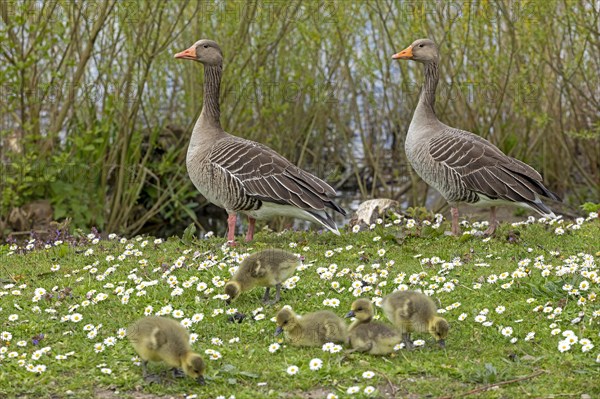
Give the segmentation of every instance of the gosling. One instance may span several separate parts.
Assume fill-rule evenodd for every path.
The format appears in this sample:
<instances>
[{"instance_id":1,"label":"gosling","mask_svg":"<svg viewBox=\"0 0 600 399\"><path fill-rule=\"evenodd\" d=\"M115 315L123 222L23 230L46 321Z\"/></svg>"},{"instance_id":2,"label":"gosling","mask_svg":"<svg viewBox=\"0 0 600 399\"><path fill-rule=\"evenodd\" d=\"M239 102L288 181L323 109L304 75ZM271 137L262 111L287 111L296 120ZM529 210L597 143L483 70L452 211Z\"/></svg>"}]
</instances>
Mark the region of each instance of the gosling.
<instances>
[{"instance_id":1,"label":"gosling","mask_svg":"<svg viewBox=\"0 0 600 399\"><path fill-rule=\"evenodd\" d=\"M374 308L372 302L367 299L358 299L352 303L350 311L346 314L346 318L355 317L356 319L348 328L349 338L348 336L349 344L352 349L348 351L349 353L355 351L368 353L374 355L386 355L394 352L394 348L402 341L402 337L395 331L383 323L373 320L374 312Z\"/></svg>"},{"instance_id":2,"label":"gosling","mask_svg":"<svg viewBox=\"0 0 600 399\"><path fill-rule=\"evenodd\" d=\"M280 298L281 283L291 277L300 263L299 258L295 255L286 251L275 249L268 249L256 253L248 257L242 262L237 271L229 282L225 285L224 290L229 297L226 301L228 305L243 292L250 290L256 286L267 287L262 302L272 304L278 302ZM269 302L270 296L270 287L276 286L276 294L273 302Z\"/></svg>"},{"instance_id":3,"label":"gosling","mask_svg":"<svg viewBox=\"0 0 600 399\"><path fill-rule=\"evenodd\" d=\"M151 316L141 318L127 329L127 337L142 360L143 377L147 381L161 382L159 377L148 375L147 366L148 361L162 361L173 367L173 376L178 377L184 376L179 368L183 368L183 373L195 379L201 384L205 383L203 375L205 370L205 365L203 359L191 350L189 343L189 336L185 328L176 321L169 318Z\"/></svg>"},{"instance_id":4,"label":"gosling","mask_svg":"<svg viewBox=\"0 0 600 399\"><path fill-rule=\"evenodd\" d=\"M384 297L382 304L383 309L386 316L399 330L402 334L403 341L407 349L413 349L414 345L410 339L411 332L429 332L437 342L441 348L445 348L445 340L448 334L450 326L444 318L437 316L437 309L432 299L421 293L413 291L398 291Z\"/></svg>"},{"instance_id":5,"label":"gosling","mask_svg":"<svg viewBox=\"0 0 600 399\"><path fill-rule=\"evenodd\" d=\"M277 313L276 320L278 326L275 332L275 337L285 331L286 336L294 346L320 346L328 342L347 343L347 326L343 319L330 311L319 311L301 316L296 315L290 308L284 308Z\"/></svg>"}]
</instances>

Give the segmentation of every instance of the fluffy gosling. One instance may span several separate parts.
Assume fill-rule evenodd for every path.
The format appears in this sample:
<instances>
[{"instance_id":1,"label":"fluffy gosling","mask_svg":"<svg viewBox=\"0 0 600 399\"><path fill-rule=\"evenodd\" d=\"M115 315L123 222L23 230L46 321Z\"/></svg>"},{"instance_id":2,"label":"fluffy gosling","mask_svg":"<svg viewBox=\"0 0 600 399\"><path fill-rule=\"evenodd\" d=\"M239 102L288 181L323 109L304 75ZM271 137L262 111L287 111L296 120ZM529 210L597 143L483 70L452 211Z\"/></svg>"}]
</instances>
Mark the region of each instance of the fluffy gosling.
<instances>
[{"instance_id":1,"label":"fluffy gosling","mask_svg":"<svg viewBox=\"0 0 600 399\"><path fill-rule=\"evenodd\" d=\"M242 262L237 271L229 282L225 285L224 290L229 297L226 302L229 304L238 297L241 293L249 290L257 286L267 287L263 299L263 303L269 303L270 295L270 287L275 286L276 290L275 300L271 304L280 300L280 295L281 283L288 279L295 271L296 267L300 265L300 261L297 256L289 252L277 249L268 249L256 253L248 257Z\"/></svg>"},{"instance_id":2,"label":"fluffy gosling","mask_svg":"<svg viewBox=\"0 0 600 399\"><path fill-rule=\"evenodd\" d=\"M445 340L448 334L450 326L444 318L437 316L437 308L432 299L421 293L413 291L398 291L384 297L382 304L383 309L386 316L402 333L403 341L407 349L413 349L414 345L410 339L410 332L429 332L434 338L442 349L445 347Z\"/></svg>"},{"instance_id":3,"label":"fluffy gosling","mask_svg":"<svg viewBox=\"0 0 600 399\"><path fill-rule=\"evenodd\" d=\"M374 312L374 308L372 302L367 299L358 299L352 303L350 311L346 314L346 318L354 317L357 319L348 327L349 343L352 349L347 352L366 352L373 355L385 355L394 352L394 347L402 341L402 337L390 327L380 322L373 320Z\"/></svg>"},{"instance_id":4,"label":"fluffy gosling","mask_svg":"<svg viewBox=\"0 0 600 399\"><path fill-rule=\"evenodd\" d=\"M201 384L205 383L203 375L205 369L205 365L201 357L192 351L189 344L189 335L183 326L175 320L168 318L151 316L139 319L127 329L127 337L142 360L143 378L148 381L160 381L159 377L149 375L147 371L147 361L162 361L173 367L173 374L177 377L182 376L180 367L185 374L197 380Z\"/></svg>"},{"instance_id":5,"label":"fluffy gosling","mask_svg":"<svg viewBox=\"0 0 600 399\"><path fill-rule=\"evenodd\" d=\"M336 342L343 343L347 342L347 326L343 319L330 311L319 311L302 316L298 316L290 308L284 308L277 313L276 320L278 326L275 333L275 337L285 331L286 336L294 346L320 346L328 342Z\"/></svg>"}]
</instances>

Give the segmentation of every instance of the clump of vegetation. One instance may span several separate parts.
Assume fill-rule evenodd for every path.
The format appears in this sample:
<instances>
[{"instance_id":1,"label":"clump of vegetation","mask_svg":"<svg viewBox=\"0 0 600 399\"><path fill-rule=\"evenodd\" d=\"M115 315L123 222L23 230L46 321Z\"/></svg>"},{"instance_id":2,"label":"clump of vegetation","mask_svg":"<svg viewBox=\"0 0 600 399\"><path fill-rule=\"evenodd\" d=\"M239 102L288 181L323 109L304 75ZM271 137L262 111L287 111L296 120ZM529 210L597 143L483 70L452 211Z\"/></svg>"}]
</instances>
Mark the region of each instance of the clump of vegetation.
<instances>
[{"instance_id":1,"label":"clump of vegetation","mask_svg":"<svg viewBox=\"0 0 600 399\"><path fill-rule=\"evenodd\" d=\"M400 217L389 223L378 221L371 227L335 234L307 232L257 233L255 241L230 248L224 238L157 239L141 236L128 238L111 235L103 239L96 232L69 242L59 239L38 246L35 241L1 246L0 293L0 397L39 398L104 395L134 398L138 389L155 396L246 398L319 395L323 397L440 396L456 396L470 392L484 392L491 397L521 397L524 389L534 397L577 394L597 394L600 312L600 254L597 239L600 229L597 213L573 221L540 219L500 225L495 237L480 238L486 223L463 223L465 240L438 234L421 234L423 222L431 230L448 230L449 224L436 214L433 223ZM277 336L274 316L286 304L300 314L326 309L343 316L358 297L372 300L379 322L387 323L380 306L383 297L394 290L420 290L435 300L439 313L451 324L445 350L440 350L429 333L413 333L414 351L398 346L392 355L382 356L345 352L346 346L329 342L321 347L297 347ZM148 384L143 381L141 363L126 337L126 327L146 314L173 318L189 331L192 350L206 359L205 386L199 387L193 379L174 379L164 364L149 364L149 372L161 375L160 384ZM273 306L262 305L262 290L252 290L227 307L223 287L246 256L268 248L286 249L302 256L303 262L285 283L281 302ZM403 235L402 244L395 237Z\"/></svg>"},{"instance_id":2,"label":"clump of vegetation","mask_svg":"<svg viewBox=\"0 0 600 399\"><path fill-rule=\"evenodd\" d=\"M600 212L600 203L597 203L587 202L583 204L582 203L581 208L582 210L588 213L593 212Z\"/></svg>"},{"instance_id":3,"label":"clump of vegetation","mask_svg":"<svg viewBox=\"0 0 600 399\"><path fill-rule=\"evenodd\" d=\"M19 230L8 219L11 212L37 200L49 200L54 210L53 220L70 217L74 227L131 235L142 233L164 236L179 234L190 223L213 231L209 217L212 211L190 183L184 164L190 132L200 108L203 75L194 65L174 62L173 55L203 37L218 40L227 58L222 87L222 124L227 131L268 145L304 169L359 198L387 197L416 208L425 205L433 192L411 173L402 147L417 100L421 79L390 58L401 43L428 36L441 45L441 73L452 78L438 87L438 115L444 123L482 135L505 152L539 169L551 189L563 195L571 206L599 197L600 155L597 84L597 44L594 37L600 9L585 2L513 2L509 1L439 2L430 6L423 2L398 3L378 0L370 3L337 1L234 2L168 1L34 2L25 0L1 2L0 59L0 156L0 233Z\"/></svg>"}]
</instances>

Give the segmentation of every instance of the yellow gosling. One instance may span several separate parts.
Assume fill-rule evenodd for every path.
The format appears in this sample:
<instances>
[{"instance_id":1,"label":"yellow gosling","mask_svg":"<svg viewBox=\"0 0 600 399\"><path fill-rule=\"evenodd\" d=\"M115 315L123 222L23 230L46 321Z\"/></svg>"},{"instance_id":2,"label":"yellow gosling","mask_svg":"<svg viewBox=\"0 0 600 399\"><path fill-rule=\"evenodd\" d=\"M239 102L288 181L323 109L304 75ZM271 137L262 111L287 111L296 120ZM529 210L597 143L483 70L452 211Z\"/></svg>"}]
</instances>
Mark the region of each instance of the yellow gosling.
<instances>
[{"instance_id":1,"label":"yellow gosling","mask_svg":"<svg viewBox=\"0 0 600 399\"><path fill-rule=\"evenodd\" d=\"M398 291L384 297L382 304L383 309L386 316L399 330L402 334L403 340L408 349L415 347L410 339L411 332L429 332L434 338L442 349L445 347L445 341L448 335L450 326L444 318L437 316L437 308L432 299L421 293L413 291Z\"/></svg>"},{"instance_id":2,"label":"yellow gosling","mask_svg":"<svg viewBox=\"0 0 600 399\"><path fill-rule=\"evenodd\" d=\"M237 271L229 282L225 285L224 290L229 297L227 304L238 298L241 293L248 291L257 286L267 287L263 299L263 303L274 303L280 300L280 294L281 284L290 277L292 276L300 262L299 258L295 255L286 251L275 249L268 249L256 253L248 257L242 262ZM270 296L270 287L276 286L276 294L273 302L269 302Z\"/></svg>"},{"instance_id":3,"label":"yellow gosling","mask_svg":"<svg viewBox=\"0 0 600 399\"><path fill-rule=\"evenodd\" d=\"M127 337L142 360L143 376L146 381L160 381L159 377L149 375L147 371L147 361L162 361L173 367L174 376L181 376L180 367L185 374L197 380L199 384L204 384L204 376L205 364L200 356L192 351L189 344L189 335L183 326L178 322L169 318L152 316L139 319L127 329Z\"/></svg>"},{"instance_id":4,"label":"yellow gosling","mask_svg":"<svg viewBox=\"0 0 600 399\"><path fill-rule=\"evenodd\" d=\"M328 342L334 342L343 343L347 342L347 326L343 319L330 311L319 311L301 316L297 315L290 308L284 308L277 313L276 320L278 326L275 333L275 337L285 331L286 336L294 346L320 346Z\"/></svg>"},{"instance_id":5,"label":"yellow gosling","mask_svg":"<svg viewBox=\"0 0 600 399\"><path fill-rule=\"evenodd\" d=\"M352 349L347 352L365 352L374 355L386 355L394 352L394 347L402 341L402 337L395 331L383 323L373 320L374 314L374 308L372 302L367 299L358 299L352 303L350 312L346 314L346 318L353 317L357 319L348 327L349 339L349 343Z\"/></svg>"}]
</instances>

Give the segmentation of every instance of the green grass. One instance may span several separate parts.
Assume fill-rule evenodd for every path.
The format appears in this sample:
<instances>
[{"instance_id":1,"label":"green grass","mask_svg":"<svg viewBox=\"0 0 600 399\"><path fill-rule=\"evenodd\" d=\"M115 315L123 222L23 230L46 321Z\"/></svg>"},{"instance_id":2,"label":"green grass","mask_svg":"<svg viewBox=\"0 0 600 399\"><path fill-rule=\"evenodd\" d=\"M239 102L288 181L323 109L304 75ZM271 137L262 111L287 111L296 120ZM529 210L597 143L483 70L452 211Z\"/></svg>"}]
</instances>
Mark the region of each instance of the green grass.
<instances>
[{"instance_id":1,"label":"green grass","mask_svg":"<svg viewBox=\"0 0 600 399\"><path fill-rule=\"evenodd\" d=\"M442 235L445 225L437 229L424 225L406 229L405 223L337 236L310 232L258 233L252 245L241 244L230 252L221 238L185 241L175 237L157 245L152 238L132 238L123 243L116 239L74 246L64 244L28 251L1 246L0 332L10 332L12 339L0 341L0 397L45 398L82 397L161 397L197 394L199 398L229 397L254 398L324 397L331 392L346 398L348 387L359 386L361 391L352 397L365 397L364 388L369 385L378 389L374 397L433 397L456 396L493 384L530 376L534 377L474 393L470 397L497 398L598 397L600 374L599 300L589 300L599 293L600 222L596 219L584 222L578 231L566 227L571 222L563 221L564 235L555 234L556 224L502 225L491 240L468 235L458 238ZM397 289L398 274L405 273L403 283L412 289L429 289L435 278L446 277L432 293L451 325L446 351L438 349L428 335L414 336L426 340L425 345L411 352L403 349L388 357L325 352L320 348L296 348L273 336L275 324L270 320L282 305L291 305L299 314L325 308L344 316L354 299L351 283L377 272L377 281L360 297L379 298ZM141 368L133 363L134 351L125 338L97 353L93 346L116 333L143 314L149 304L157 311L167 304L184 312L185 318L201 312L205 318L189 329L199 337L193 346L208 362L207 385L201 387L189 378L174 380L168 376L164 364L151 364L151 370L165 374L164 383L147 385L141 378ZM262 288L244 294L231 305L248 317L240 324L229 323L227 314L212 315L214 309L228 310L223 301L212 297L223 292L212 281L226 281L241 255L270 247L285 248L303 255L306 268L297 272L296 286L283 292L281 303L263 309L264 320L252 320L253 311L261 306ZM557 349L563 334L551 335L552 329L572 330L579 340L587 338L596 346L585 353L578 342L563 354ZM163 273L180 260L184 261L170 273L184 292L175 297ZM533 311L539 306L561 307L563 311L551 320L544 311ZM566 283L578 288L583 280L589 283L588 290L570 294L562 288ZM331 280L320 279L317 269L338 266ZM145 287L145 296L136 296L138 283L155 280L158 284ZM86 324L102 325L91 340L84 329ZM309 363L314 357L324 361L321 370L310 371ZM474 320L484 309L488 309L488 327ZM131 291L128 303L123 304L116 287ZM43 288L50 294L33 303L36 288ZM60 320L71 313L80 313L83 319L78 322ZM331 309L322 304L325 299L337 298L340 306ZM43 373L27 371L26 364L47 366ZM525 258L532 261L521 269L522 277L511 277ZM81 305L101 293L108 295L102 302ZM195 289L200 281L215 290L208 294ZM488 284L488 276L509 273L507 278ZM217 350L223 357L209 361L206 349ZM41 346L51 349L36 360L32 356ZM290 365L299 366L299 373L292 376L285 372ZM542 276L541 264L554 266L548 276ZM557 276L562 265L572 264L571 272ZM502 336L501 328L509 326L514 330L511 337ZM96 279L111 266L115 268L102 282ZM444 271L443 262L457 261L456 267ZM268 347L278 341L282 347L272 354ZM38 346L32 344L32 337L45 334ZM371 380L361 377L367 369L375 373ZM453 282L455 288L442 291L444 282ZM410 276L421 273L419 281L411 285ZM212 337L223 340L221 347L210 342ZM577 304L579 297L589 298L584 305ZM72 352L64 361L54 357ZM581 323L570 323L582 312ZM331 285L334 280L341 285L337 292ZM496 313L497 306L505 306L504 313ZM100 372L103 367L111 369L111 375ZM529 332L536 332L532 340L525 339ZM51 271L52 265L60 265L59 271ZM17 352L19 357L9 358L10 352ZM9 316L16 314L19 319L11 321ZM512 281L510 289L501 286ZM535 258L544 257L536 266Z\"/></svg>"}]
</instances>

